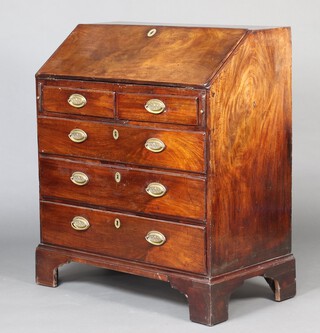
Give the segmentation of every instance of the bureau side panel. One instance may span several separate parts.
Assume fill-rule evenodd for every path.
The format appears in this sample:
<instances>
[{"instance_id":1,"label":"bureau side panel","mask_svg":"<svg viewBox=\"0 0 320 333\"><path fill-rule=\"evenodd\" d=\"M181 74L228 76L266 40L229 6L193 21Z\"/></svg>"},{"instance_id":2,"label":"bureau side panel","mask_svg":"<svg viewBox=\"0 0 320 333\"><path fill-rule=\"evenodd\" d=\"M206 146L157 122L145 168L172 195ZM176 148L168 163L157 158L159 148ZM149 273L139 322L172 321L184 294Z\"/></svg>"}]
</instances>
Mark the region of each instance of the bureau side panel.
<instances>
[{"instance_id":1,"label":"bureau side panel","mask_svg":"<svg viewBox=\"0 0 320 333\"><path fill-rule=\"evenodd\" d=\"M220 274L289 253L291 249L291 42L290 29L286 28L252 31L239 47L218 75L211 88L210 95L210 114L207 119L210 135L210 159L208 189L210 214L212 223L212 275Z\"/></svg>"}]
</instances>

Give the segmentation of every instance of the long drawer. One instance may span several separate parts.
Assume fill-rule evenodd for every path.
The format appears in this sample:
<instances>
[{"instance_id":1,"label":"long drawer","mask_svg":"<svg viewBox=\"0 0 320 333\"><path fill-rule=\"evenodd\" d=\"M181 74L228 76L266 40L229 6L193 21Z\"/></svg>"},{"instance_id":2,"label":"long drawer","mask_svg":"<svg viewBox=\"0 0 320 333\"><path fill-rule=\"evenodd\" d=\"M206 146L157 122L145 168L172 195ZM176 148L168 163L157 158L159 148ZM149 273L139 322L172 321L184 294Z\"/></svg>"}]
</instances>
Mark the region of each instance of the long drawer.
<instances>
[{"instance_id":1,"label":"long drawer","mask_svg":"<svg viewBox=\"0 0 320 333\"><path fill-rule=\"evenodd\" d=\"M203 274L206 272L205 251L205 228L201 226L196 226L151 219L79 207L46 202L41 202L41 234L43 243L61 246L119 258L128 259L174 269Z\"/></svg>"},{"instance_id":2,"label":"long drawer","mask_svg":"<svg viewBox=\"0 0 320 333\"><path fill-rule=\"evenodd\" d=\"M44 153L57 154L81 157L85 157L117 162L175 169L202 173L205 172L205 133L201 132L170 130L136 127L117 124L103 123L87 121L64 119L53 117L39 117L38 122L39 144L39 152Z\"/></svg>"},{"instance_id":3,"label":"long drawer","mask_svg":"<svg viewBox=\"0 0 320 333\"><path fill-rule=\"evenodd\" d=\"M177 174L160 172L129 168L118 165L111 165L95 163L69 161L60 158L42 157L40 161L40 191L42 197L58 198L116 209L149 214L187 218L201 221L205 219L205 182L204 177L194 177Z\"/></svg>"}]
</instances>

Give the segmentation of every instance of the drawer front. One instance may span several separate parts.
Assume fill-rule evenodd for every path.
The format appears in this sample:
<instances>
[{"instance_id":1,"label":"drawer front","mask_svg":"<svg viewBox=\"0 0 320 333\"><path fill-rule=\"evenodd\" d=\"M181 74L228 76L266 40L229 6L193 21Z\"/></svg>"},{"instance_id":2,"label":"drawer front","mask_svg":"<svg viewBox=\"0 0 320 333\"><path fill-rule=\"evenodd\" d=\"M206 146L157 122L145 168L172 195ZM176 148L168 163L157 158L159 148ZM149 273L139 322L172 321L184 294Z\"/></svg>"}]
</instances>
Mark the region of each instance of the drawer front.
<instances>
[{"instance_id":1,"label":"drawer front","mask_svg":"<svg viewBox=\"0 0 320 333\"><path fill-rule=\"evenodd\" d=\"M205 253L205 227L188 225L145 218L73 206L41 202L41 234L43 243L51 244L109 256L137 261L195 273L205 274L206 270ZM90 226L86 229L75 230L74 227L80 227L84 225L73 221L79 221L79 217L84 218ZM147 241L146 237L151 241L161 245L154 245Z\"/></svg>"},{"instance_id":2,"label":"drawer front","mask_svg":"<svg viewBox=\"0 0 320 333\"><path fill-rule=\"evenodd\" d=\"M159 167L198 172L205 172L204 146L205 132L194 132L171 130L155 129L151 129L114 124L110 124L87 121L71 120L47 117L38 117L39 148L40 152L45 153L57 154L93 158L103 160ZM70 138L70 133L75 129L83 131L87 138L82 142L73 142ZM161 149L161 145L164 149L160 152L151 151ZM156 139L156 144L155 142L149 139Z\"/></svg>"},{"instance_id":3,"label":"drawer front","mask_svg":"<svg viewBox=\"0 0 320 333\"><path fill-rule=\"evenodd\" d=\"M114 117L114 92L89 90L57 87L44 86L42 92L42 107L43 111L84 115L112 118Z\"/></svg>"},{"instance_id":4,"label":"drawer front","mask_svg":"<svg viewBox=\"0 0 320 333\"><path fill-rule=\"evenodd\" d=\"M205 180L200 177L189 177L152 171L140 170L110 165L102 165L95 163L76 162L53 158L40 158L41 197L53 197L116 209L156 215L179 217L200 220L205 220Z\"/></svg>"},{"instance_id":5,"label":"drawer front","mask_svg":"<svg viewBox=\"0 0 320 333\"><path fill-rule=\"evenodd\" d=\"M117 98L118 114L119 118L138 121L142 121L164 123L170 123L190 125L198 125L199 98L197 96L191 97L168 96L162 95L140 94L118 94Z\"/></svg>"}]
</instances>

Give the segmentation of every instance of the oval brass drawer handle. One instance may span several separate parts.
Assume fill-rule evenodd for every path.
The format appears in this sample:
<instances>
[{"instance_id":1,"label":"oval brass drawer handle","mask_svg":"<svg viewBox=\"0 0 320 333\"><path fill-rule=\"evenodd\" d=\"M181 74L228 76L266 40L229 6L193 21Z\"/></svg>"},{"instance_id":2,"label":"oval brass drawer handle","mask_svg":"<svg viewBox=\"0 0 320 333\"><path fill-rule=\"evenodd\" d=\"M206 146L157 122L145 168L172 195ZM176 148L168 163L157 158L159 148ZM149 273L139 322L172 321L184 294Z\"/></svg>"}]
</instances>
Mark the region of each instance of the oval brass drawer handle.
<instances>
[{"instance_id":1,"label":"oval brass drawer handle","mask_svg":"<svg viewBox=\"0 0 320 333\"><path fill-rule=\"evenodd\" d=\"M165 148L166 146L160 139L156 138L149 138L145 143L145 148L152 152L157 153L162 152Z\"/></svg>"},{"instance_id":2,"label":"oval brass drawer handle","mask_svg":"<svg viewBox=\"0 0 320 333\"><path fill-rule=\"evenodd\" d=\"M160 246L164 244L166 242L166 238L161 232L157 231L149 231L145 237L146 240L151 244L156 246Z\"/></svg>"},{"instance_id":3,"label":"oval brass drawer handle","mask_svg":"<svg viewBox=\"0 0 320 333\"><path fill-rule=\"evenodd\" d=\"M85 141L87 138L87 133L81 129L73 129L68 135L68 136L70 139L72 141L76 143L80 143Z\"/></svg>"},{"instance_id":4,"label":"oval brass drawer handle","mask_svg":"<svg viewBox=\"0 0 320 333\"><path fill-rule=\"evenodd\" d=\"M145 109L149 112L153 114L159 114L166 110L166 106L164 102L158 99L150 99L150 101L149 99L145 105Z\"/></svg>"},{"instance_id":5,"label":"oval brass drawer handle","mask_svg":"<svg viewBox=\"0 0 320 333\"><path fill-rule=\"evenodd\" d=\"M71 227L76 230L78 231L82 231L87 230L90 226L90 225L89 221L85 218L81 216L75 216L71 222Z\"/></svg>"},{"instance_id":6,"label":"oval brass drawer handle","mask_svg":"<svg viewBox=\"0 0 320 333\"><path fill-rule=\"evenodd\" d=\"M160 183L154 182L153 182L149 184L146 189L145 189L148 194L153 197L162 197L166 192L167 191L165 186Z\"/></svg>"},{"instance_id":7,"label":"oval brass drawer handle","mask_svg":"<svg viewBox=\"0 0 320 333\"><path fill-rule=\"evenodd\" d=\"M76 108L81 108L86 105L87 101L85 97L83 95L79 94L73 94L69 96L68 101L69 105Z\"/></svg>"},{"instance_id":8,"label":"oval brass drawer handle","mask_svg":"<svg viewBox=\"0 0 320 333\"><path fill-rule=\"evenodd\" d=\"M74 172L70 178L71 181L75 184L79 186L81 186L85 185L89 182L89 178L85 173L78 171Z\"/></svg>"}]
</instances>

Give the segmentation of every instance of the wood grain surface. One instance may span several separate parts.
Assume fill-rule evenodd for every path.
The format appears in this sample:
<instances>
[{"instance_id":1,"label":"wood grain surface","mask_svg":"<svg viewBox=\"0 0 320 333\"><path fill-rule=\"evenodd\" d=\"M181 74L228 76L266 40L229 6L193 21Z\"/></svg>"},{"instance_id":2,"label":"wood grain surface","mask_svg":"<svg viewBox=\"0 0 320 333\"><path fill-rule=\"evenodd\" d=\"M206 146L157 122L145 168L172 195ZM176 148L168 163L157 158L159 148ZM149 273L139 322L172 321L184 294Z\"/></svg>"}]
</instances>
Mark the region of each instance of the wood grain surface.
<instances>
[{"instance_id":1,"label":"wood grain surface","mask_svg":"<svg viewBox=\"0 0 320 333\"><path fill-rule=\"evenodd\" d=\"M182 175L129 168L118 165L111 165L83 162L79 158L78 162L70 161L58 158L46 158L42 157L40 160L40 192L42 197L57 198L88 204L135 212L152 214L155 216L169 216L182 217L201 221L205 219L205 180L201 177L193 177ZM161 183L166 189L166 195L156 198L149 195L145 190L149 184L154 182ZM88 176L89 182L83 186L76 185L69 179L76 170L84 173ZM115 180L116 171L121 174L121 180L118 184Z\"/></svg>"},{"instance_id":2,"label":"wood grain surface","mask_svg":"<svg viewBox=\"0 0 320 333\"><path fill-rule=\"evenodd\" d=\"M206 84L236 46L246 33L246 29L178 27L96 24L90 25L79 25L38 72L37 77L84 78L91 80L102 80L122 82L149 83L176 85L183 85L202 86ZM157 31L153 37L147 37L148 32L155 27Z\"/></svg>"},{"instance_id":3,"label":"wood grain surface","mask_svg":"<svg viewBox=\"0 0 320 333\"><path fill-rule=\"evenodd\" d=\"M54 117L50 118L42 117L38 117L39 149L41 153L57 154L93 158L102 160L166 168L191 171L201 173L205 172L205 132L194 132L160 129L144 128L124 125L116 123L111 123L63 119ZM151 138L158 138L166 145L165 149L159 153L152 152L145 148L146 141ZM74 129L81 129L87 133L88 139L81 143L75 143L70 140L68 134ZM113 130L118 130L119 137L116 141L113 136Z\"/></svg>"},{"instance_id":4,"label":"wood grain surface","mask_svg":"<svg viewBox=\"0 0 320 333\"><path fill-rule=\"evenodd\" d=\"M212 86L210 102L211 113L208 121L210 141L210 166L208 188L208 216L212 221L212 271L215 275L246 266L271 258L290 253L291 249L291 49L290 30L286 28L258 31L250 34L222 70Z\"/></svg>"},{"instance_id":5,"label":"wood grain surface","mask_svg":"<svg viewBox=\"0 0 320 333\"><path fill-rule=\"evenodd\" d=\"M45 111L55 112L62 113L68 113L80 115L88 115L100 117L110 118L114 118L114 109L115 93L111 91L100 91L88 90L73 88L64 88L56 87L44 86L42 92L43 95L42 98L43 103L42 108ZM80 108L76 108L72 106L68 103L68 98L73 94L80 94L85 97L87 101L86 105Z\"/></svg>"},{"instance_id":6,"label":"wood grain surface","mask_svg":"<svg viewBox=\"0 0 320 333\"><path fill-rule=\"evenodd\" d=\"M41 228L42 242L85 251L143 262L201 274L206 273L205 248L205 234L204 227L174 223L122 214L102 211L67 205L63 205L46 202L41 202L41 217L42 223ZM148 232L155 230L161 232L166 238L166 242L160 246L156 246L147 242L145 238ZM70 223L75 216L83 216L89 221L90 227L84 231L78 231L73 229ZM115 228L114 221L117 217L121 220L121 225L119 229Z\"/></svg>"},{"instance_id":7,"label":"wood grain surface","mask_svg":"<svg viewBox=\"0 0 320 333\"><path fill-rule=\"evenodd\" d=\"M198 105L198 97L181 97L166 95L142 94L118 94L117 99L117 107L119 119L126 119L146 122L146 121L150 122L173 123L191 125L196 125L199 123L198 114L199 110ZM153 114L146 111L145 106L149 99L159 99L166 105L165 111L159 114Z\"/></svg>"}]
</instances>

